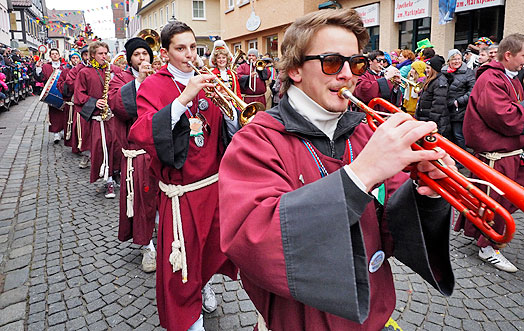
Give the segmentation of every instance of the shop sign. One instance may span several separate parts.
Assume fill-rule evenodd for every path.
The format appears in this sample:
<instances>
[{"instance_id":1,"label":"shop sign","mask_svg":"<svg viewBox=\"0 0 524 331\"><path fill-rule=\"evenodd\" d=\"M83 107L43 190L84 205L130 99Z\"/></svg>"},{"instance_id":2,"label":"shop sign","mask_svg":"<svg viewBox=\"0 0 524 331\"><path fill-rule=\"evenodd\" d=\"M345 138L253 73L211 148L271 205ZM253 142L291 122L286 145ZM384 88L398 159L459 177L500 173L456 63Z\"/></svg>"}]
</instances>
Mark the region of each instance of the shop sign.
<instances>
[{"instance_id":1,"label":"shop sign","mask_svg":"<svg viewBox=\"0 0 524 331\"><path fill-rule=\"evenodd\" d=\"M457 12L467 11L477 9L490 7L495 6L504 5L505 1L506 0L457 0L456 11Z\"/></svg>"},{"instance_id":2,"label":"shop sign","mask_svg":"<svg viewBox=\"0 0 524 331\"><path fill-rule=\"evenodd\" d=\"M379 3L369 5L355 8L355 9L358 13L363 21L364 27L369 27L378 26L379 24Z\"/></svg>"},{"instance_id":3,"label":"shop sign","mask_svg":"<svg viewBox=\"0 0 524 331\"><path fill-rule=\"evenodd\" d=\"M423 18L431 16L431 0L395 0L395 9L394 16L395 14L394 22L399 22L416 19ZM461 0L466 1L468 0Z\"/></svg>"}]
</instances>

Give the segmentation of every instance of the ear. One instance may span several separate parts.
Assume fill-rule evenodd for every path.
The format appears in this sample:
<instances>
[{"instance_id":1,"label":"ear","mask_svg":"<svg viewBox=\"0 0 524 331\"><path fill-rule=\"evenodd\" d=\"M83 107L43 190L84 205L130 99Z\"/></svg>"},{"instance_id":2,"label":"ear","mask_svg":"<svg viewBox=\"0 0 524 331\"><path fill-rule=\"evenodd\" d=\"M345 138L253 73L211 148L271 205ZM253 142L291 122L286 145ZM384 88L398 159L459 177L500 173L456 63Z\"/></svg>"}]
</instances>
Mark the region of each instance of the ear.
<instances>
[{"instance_id":1,"label":"ear","mask_svg":"<svg viewBox=\"0 0 524 331\"><path fill-rule=\"evenodd\" d=\"M302 80L301 72L301 68L293 68L288 70L288 76L292 79L294 83L300 83Z\"/></svg>"},{"instance_id":2,"label":"ear","mask_svg":"<svg viewBox=\"0 0 524 331\"><path fill-rule=\"evenodd\" d=\"M160 49L160 53L162 57L164 57L168 58L168 51L164 48L163 47Z\"/></svg>"}]
</instances>

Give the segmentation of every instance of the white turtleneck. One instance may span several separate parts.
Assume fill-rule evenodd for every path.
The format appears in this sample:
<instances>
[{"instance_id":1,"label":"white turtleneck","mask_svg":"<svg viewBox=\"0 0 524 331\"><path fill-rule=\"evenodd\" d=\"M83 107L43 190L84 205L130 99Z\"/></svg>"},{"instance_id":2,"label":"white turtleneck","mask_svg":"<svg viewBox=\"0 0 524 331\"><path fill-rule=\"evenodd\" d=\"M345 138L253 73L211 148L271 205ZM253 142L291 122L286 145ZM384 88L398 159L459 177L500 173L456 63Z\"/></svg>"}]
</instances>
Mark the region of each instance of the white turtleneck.
<instances>
[{"instance_id":1,"label":"white turtleneck","mask_svg":"<svg viewBox=\"0 0 524 331\"><path fill-rule=\"evenodd\" d=\"M331 112L326 110L313 100L300 89L293 85L291 85L287 92L290 104L295 110L298 113L308 121L314 125L326 135L331 140L333 140L334 133L338 123L339 118L343 115L343 112Z\"/></svg>"},{"instance_id":2,"label":"white turtleneck","mask_svg":"<svg viewBox=\"0 0 524 331\"><path fill-rule=\"evenodd\" d=\"M51 63L53 68L55 69L59 69L60 67L60 62L58 61L54 62L56 61L52 61Z\"/></svg>"},{"instance_id":3,"label":"white turtleneck","mask_svg":"<svg viewBox=\"0 0 524 331\"><path fill-rule=\"evenodd\" d=\"M139 75L139 71L136 70L132 67L130 67L132 73L135 78L135 88L137 92L139 88L141 83L137 80L137 79Z\"/></svg>"},{"instance_id":4,"label":"white turtleneck","mask_svg":"<svg viewBox=\"0 0 524 331\"><path fill-rule=\"evenodd\" d=\"M287 92L290 104L294 109L295 111L320 130L331 140L333 140L334 133L340 118L345 112L331 112L326 110L313 100L300 89L293 85L291 85ZM367 190L365 186L354 172L346 165L344 169L352 181L364 192Z\"/></svg>"},{"instance_id":5,"label":"white turtleneck","mask_svg":"<svg viewBox=\"0 0 524 331\"><path fill-rule=\"evenodd\" d=\"M518 74L518 71L511 71L506 68L505 67L505 72L507 76L511 79L515 78Z\"/></svg>"}]
</instances>

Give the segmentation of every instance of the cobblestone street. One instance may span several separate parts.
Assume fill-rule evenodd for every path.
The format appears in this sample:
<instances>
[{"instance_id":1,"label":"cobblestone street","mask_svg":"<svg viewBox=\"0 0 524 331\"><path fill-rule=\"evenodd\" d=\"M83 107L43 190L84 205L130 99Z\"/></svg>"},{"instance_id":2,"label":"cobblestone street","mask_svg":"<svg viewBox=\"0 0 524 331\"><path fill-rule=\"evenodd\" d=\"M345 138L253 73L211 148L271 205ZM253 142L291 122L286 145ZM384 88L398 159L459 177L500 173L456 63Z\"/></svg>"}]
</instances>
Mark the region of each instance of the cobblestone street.
<instances>
[{"instance_id":1,"label":"cobblestone street","mask_svg":"<svg viewBox=\"0 0 524 331\"><path fill-rule=\"evenodd\" d=\"M96 190L102 183L89 184L89 169L78 169L80 158L70 152L71 148L53 144L52 135L47 132L47 105L38 102L38 97L30 97L0 116L0 330L149 330L160 329L155 299L155 274L145 274L140 267L142 255L138 246L118 241L118 199L108 200ZM519 211L516 215L517 232L513 240L504 251L505 256L520 269L515 275L499 271L477 258L478 250L473 241L453 232L450 239L452 260L456 279L455 291L450 298L443 297L409 269L393 259L392 263L397 291L397 307L393 317L404 330L524 330L524 216ZM205 330L252 330L256 322L256 311L240 283L215 274L212 282L220 306L214 313L205 315Z\"/></svg>"}]
</instances>

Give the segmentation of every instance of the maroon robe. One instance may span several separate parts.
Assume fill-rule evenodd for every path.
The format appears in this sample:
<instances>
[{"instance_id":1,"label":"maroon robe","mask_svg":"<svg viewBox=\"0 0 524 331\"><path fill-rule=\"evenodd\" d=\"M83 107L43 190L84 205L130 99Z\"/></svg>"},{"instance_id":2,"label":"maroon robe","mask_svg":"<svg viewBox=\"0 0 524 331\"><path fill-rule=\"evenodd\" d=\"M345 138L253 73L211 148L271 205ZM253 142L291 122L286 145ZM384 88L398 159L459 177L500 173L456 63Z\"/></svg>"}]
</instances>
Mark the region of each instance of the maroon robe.
<instances>
[{"instance_id":1,"label":"maroon robe","mask_svg":"<svg viewBox=\"0 0 524 331\"><path fill-rule=\"evenodd\" d=\"M477 77L478 77L470 96L465 115L463 128L466 145L474 149L474 155L484 162L490 162L478 154L485 152L508 152L523 148L524 144L524 120L523 89L517 78L511 80L506 76L504 66L499 62L493 61L478 68ZM521 164L522 158L518 155L503 158L495 162L494 169L500 172L521 185L524 185L524 168ZM481 232L469 222L460 217L455 227L457 231L464 229L467 236L479 238ZM518 209L513 204L499 195L492 189L490 195L511 213ZM495 224L492 228L502 235L504 229L504 221L499 217L495 217ZM488 245L495 246L483 236L479 240L478 245L483 248ZM485 192L485 186L478 186L483 188Z\"/></svg>"},{"instance_id":2,"label":"maroon robe","mask_svg":"<svg viewBox=\"0 0 524 331\"><path fill-rule=\"evenodd\" d=\"M67 117L62 109L59 109L48 104L49 112L49 121L50 123L49 128L49 132L57 133L65 129L67 124ZM51 63L46 63L42 65L41 79L45 87L47 81L53 73L54 69ZM65 67L61 64L59 69L63 71ZM63 72L60 74L63 75Z\"/></svg>"},{"instance_id":3,"label":"maroon robe","mask_svg":"<svg viewBox=\"0 0 524 331\"><path fill-rule=\"evenodd\" d=\"M100 115L100 109L96 108L96 100L102 98L103 94L105 75L105 69L96 69L90 66L82 69L78 74L75 84L75 95L74 102L76 111L80 113L83 119L90 122L88 136L91 155L90 183L92 183L102 177L99 173L103 160L102 136L100 127L101 125L99 121L93 119L92 117ZM114 121L112 118L104 122L105 134L107 147L109 170L109 176L112 176L114 168L114 156L113 131ZM111 66L111 72L120 72L121 70L115 66Z\"/></svg>"},{"instance_id":4,"label":"maroon robe","mask_svg":"<svg viewBox=\"0 0 524 331\"><path fill-rule=\"evenodd\" d=\"M270 75L268 70L264 68L262 73L257 73L257 76L254 78L250 77L250 65L248 62L244 62L237 68L236 72L238 76L239 81L241 81L249 79L251 82L251 86L255 87L255 80L256 82L256 89L254 90L250 89L248 83L245 83L245 85L241 85L241 91L244 96L244 100L246 103L257 102L261 102L265 107L266 103L265 95L266 91L266 81L260 78L260 74L265 75L267 79ZM252 96L257 95L259 96Z\"/></svg>"},{"instance_id":5,"label":"maroon robe","mask_svg":"<svg viewBox=\"0 0 524 331\"><path fill-rule=\"evenodd\" d=\"M73 106L74 111L73 118L73 135L71 139L72 150L74 154L75 153L89 150L89 141L90 123L86 121L79 115L78 108ZM64 89L67 89L67 91L72 91L73 95L72 97L74 100L74 94L75 82L79 72L86 67L82 62L75 67L70 70L67 75L66 80L64 83ZM80 124L82 136L79 138L77 126L79 126ZM78 147L81 138L82 140L82 146Z\"/></svg>"},{"instance_id":6,"label":"maroon robe","mask_svg":"<svg viewBox=\"0 0 524 331\"><path fill-rule=\"evenodd\" d=\"M186 193L180 197L180 210L187 257L188 281L183 284L180 270L174 273L172 266L168 261L173 240L173 221L171 199L161 192L159 206L160 222L158 232L158 240L156 280L157 304L161 325L169 330L185 331L198 319L202 309L201 290L214 273L221 273L236 279L236 269L220 250L219 243L218 198L218 184L215 183L195 191ZM224 149L222 129L223 121L221 111L200 91L191 108L192 114L196 113L198 100L205 99L209 104L208 110L201 110L201 114L206 118L209 128L204 131L204 147L196 147L193 137L189 137L189 112L184 113L172 130L171 123L171 104L180 94L169 71L164 67L148 78L142 83L137 94L137 106L138 118L131 128L129 134L129 139L135 142L151 156L151 168L156 178L167 184L187 185L209 177L217 173ZM176 84L181 91L185 88L181 83Z\"/></svg>"},{"instance_id":7,"label":"maroon robe","mask_svg":"<svg viewBox=\"0 0 524 331\"><path fill-rule=\"evenodd\" d=\"M377 252L384 251L387 258L393 254L445 294L451 293L453 279L448 253L448 244L450 207L443 201L431 201L425 197L417 196L405 173L400 173L384 182L386 194L384 211L371 197L360 190L340 168L349 162L350 158L344 135L348 135L351 143L351 158L356 157L372 134L367 125L361 124L362 114L347 112L339 122L336 133L338 145L344 151L341 159L329 157L313 147L329 174L321 179L319 168L301 138L302 134L312 137L325 137L321 132L309 130L310 124L293 110L286 112L283 108L292 109L285 94L277 108L258 114L254 120L235 135L225 154L220 167L221 249L240 269L243 285L270 330L379 330L384 327L395 307L395 293L392 274L387 260L374 272L368 272L368 266ZM433 208L415 209L414 200L437 204ZM426 236L440 231L440 242ZM346 128L353 131L339 131L341 122L350 123ZM435 225L438 229L423 229L428 224ZM376 214L385 214L385 218L379 219ZM444 245L438 249L434 244Z\"/></svg>"},{"instance_id":8,"label":"maroon robe","mask_svg":"<svg viewBox=\"0 0 524 331\"><path fill-rule=\"evenodd\" d=\"M65 122L64 127L64 145L72 148L72 153L80 153L79 149L73 145L75 140L73 139L76 133L73 129L74 118L75 116L74 111L74 107L66 103L71 102L72 94L73 90L68 88L70 87L66 85L66 78L72 68L69 64L63 68L63 69L57 83L57 87L61 93L63 97L65 103L63 109ZM72 119L71 128L71 136L67 140L67 128L69 124L69 112L71 112L71 121Z\"/></svg>"},{"instance_id":9,"label":"maroon robe","mask_svg":"<svg viewBox=\"0 0 524 331\"><path fill-rule=\"evenodd\" d=\"M118 239L122 241L133 239L133 243L146 246L152 238L155 222L155 218L158 207L158 196L159 192L158 181L150 171L151 157L146 153L133 158L133 172L134 202L133 207L134 217L127 216L127 158L121 157L121 164L120 209ZM128 140L128 132L137 117L135 78L130 69L114 75L109 87L109 105L115 116L114 120L116 125L123 126L124 130L117 132L116 139L121 147L127 150L139 150L140 146Z\"/></svg>"},{"instance_id":10,"label":"maroon robe","mask_svg":"<svg viewBox=\"0 0 524 331\"><path fill-rule=\"evenodd\" d=\"M402 94L398 86L396 92L393 91L394 85L391 81L387 80L382 76L375 74L368 69L365 74L359 77L354 92L355 97L367 104L374 98L379 97L383 98L397 106L400 106L402 99ZM381 91L380 83L382 83L384 88Z\"/></svg>"}]
</instances>

